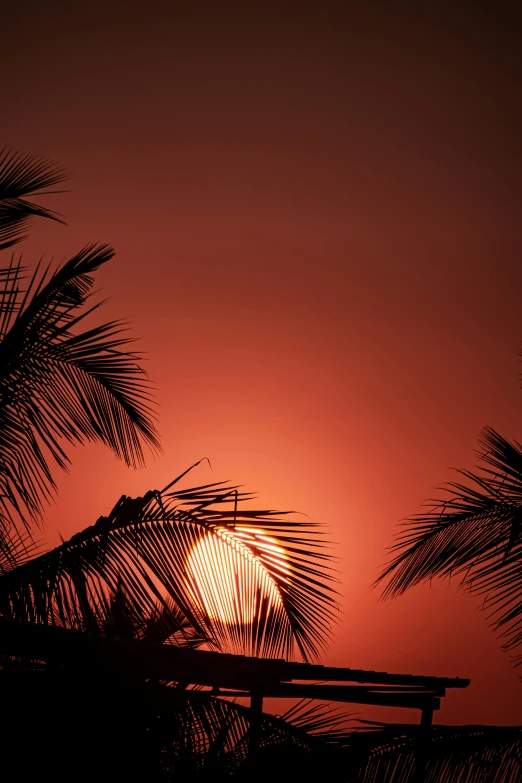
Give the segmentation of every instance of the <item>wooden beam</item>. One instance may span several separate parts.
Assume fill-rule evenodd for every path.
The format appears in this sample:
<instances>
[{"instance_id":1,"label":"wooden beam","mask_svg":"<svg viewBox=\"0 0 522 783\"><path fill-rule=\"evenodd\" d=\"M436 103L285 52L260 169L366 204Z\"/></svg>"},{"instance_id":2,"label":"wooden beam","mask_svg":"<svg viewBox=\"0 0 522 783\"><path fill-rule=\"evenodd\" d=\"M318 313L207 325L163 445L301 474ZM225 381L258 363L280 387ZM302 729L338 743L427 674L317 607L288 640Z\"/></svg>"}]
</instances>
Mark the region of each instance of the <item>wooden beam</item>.
<instances>
[{"instance_id":1,"label":"wooden beam","mask_svg":"<svg viewBox=\"0 0 522 783\"><path fill-rule=\"evenodd\" d=\"M263 695L257 691L253 691L251 694L250 705L250 721L249 744L248 754L250 762L254 762L258 754L260 748L261 730L261 720L263 705Z\"/></svg>"},{"instance_id":2,"label":"wooden beam","mask_svg":"<svg viewBox=\"0 0 522 783\"><path fill-rule=\"evenodd\" d=\"M263 689L262 693L265 698L316 699L336 702L407 708L433 711L440 708L440 699L430 693L409 692L394 693L386 692L382 693L375 689L370 689L363 686L352 686L290 683L280 683ZM229 697L248 696L248 693L235 690L222 690L221 695Z\"/></svg>"},{"instance_id":3,"label":"wooden beam","mask_svg":"<svg viewBox=\"0 0 522 783\"><path fill-rule=\"evenodd\" d=\"M286 675L283 679L288 680L317 680L343 682L352 682L362 684L379 684L417 686L431 689L440 688L465 688L469 686L470 680L457 677L453 678L390 673L367 670L352 669L343 667L329 667L312 664L305 664L288 662L285 669Z\"/></svg>"},{"instance_id":4,"label":"wooden beam","mask_svg":"<svg viewBox=\"0 0 522 783\"><path fill-rule=\"evenodd\" d=\"M325 698L347 701L358 695L357 703L378 703L401 706L405 701L422 709L426 697L437 698L444 695L446 688L466 688L470 680L414 676L303 664L202 651L168 645L158 645L80 633L57 627L45 626L0 619L0 653L40 659L62 667L104 672L115 676L126 675L144 679L172 681L262 693L266 696L286 693L289 685L307 693L313 688L314 698L323 698L318 693L329 693ZM331 690L337 688L357 688L357 685L315 685L299 683L292 680L320 680L340 683L352 682L383 687L377 701L378 687L366 688L365 701L360 701L364 692ZM393 686L404 689L406 700L400 694L392 690Z\"/></svg>"}]
</instances>

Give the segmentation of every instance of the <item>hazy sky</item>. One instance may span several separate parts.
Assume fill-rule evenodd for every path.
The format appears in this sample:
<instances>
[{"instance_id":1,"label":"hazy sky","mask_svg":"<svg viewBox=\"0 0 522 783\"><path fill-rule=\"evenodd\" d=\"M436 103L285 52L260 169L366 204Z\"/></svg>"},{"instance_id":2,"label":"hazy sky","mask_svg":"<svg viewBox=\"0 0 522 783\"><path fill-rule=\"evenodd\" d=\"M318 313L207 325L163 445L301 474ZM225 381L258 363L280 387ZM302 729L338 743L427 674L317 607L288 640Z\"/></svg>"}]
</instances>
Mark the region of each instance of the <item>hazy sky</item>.
<instances>
[{"instance_id":1,"label":"hazy sky","mask_svg":"<svg viewBox=\"0 0 522 783\"><path fill-rule=\"evenodd\" d=\"M198 458L209 456L213 472L202 467L193 480L231 479L259 492L264 506L298 509L327 524L339 558L343 614L324 662L364 668L472 678L469 690L448 695L437 721L476 723L522 723L522 686L473 599L459 592L456 584L433 583L386 605L368 587L377 576L400 519L416 512L438 484L452 479L450 467L472 467L479 430L488 423L507 437L522 437L522 397L518 351L522 337L520 54L521 21L507 5L444 11L391 3L362 12L358 3L271 4L163 3L15 3L2 12L3 63L1 143L55 159L71 172L70 191L52 203L66 215L70 226L39 225L24 248L25 261L34 262L43 252L62 258L94 240L113 243L118 256L97 278L109 300L106 316L129 318L148 355L147 369L157 383L164 456L140 472L128 471L100 447L76 450L70 475L59 477L60 497L47 516L50 543L79 530L110 509L119 496L162 486ZM402 720L401 711L371 713Z\"/></svg>"}]
</instances>

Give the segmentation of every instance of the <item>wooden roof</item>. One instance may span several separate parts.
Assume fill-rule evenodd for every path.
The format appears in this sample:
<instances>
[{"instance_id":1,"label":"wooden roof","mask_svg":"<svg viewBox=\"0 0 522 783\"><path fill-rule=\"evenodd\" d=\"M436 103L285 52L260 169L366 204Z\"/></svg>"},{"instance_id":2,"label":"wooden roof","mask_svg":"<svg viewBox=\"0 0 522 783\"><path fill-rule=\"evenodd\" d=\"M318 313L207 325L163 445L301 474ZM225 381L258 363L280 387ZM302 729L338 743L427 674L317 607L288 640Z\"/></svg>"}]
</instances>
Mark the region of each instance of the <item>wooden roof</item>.
<instances>
[{"instance_id":1,"label":"wooden roof","mask_svg":"<svg viewBox=\"0 0 522 783\"><path fill-rule=\"evenodd\" d=\"M265 698L308 698L342 702L419 709L428 723L434 710L438 709L447 689L467 687L471 682L467 679L392 673L291 662L280 659L266 659L181 648L170 645L157 645L75 632L61 628L20 623L2 619L0 623L0 653L34 658L67 668L82 668L86 671L104 671L108 674L125 673L139 678L173 682L183 689L192 685L206 686L223 696L255 696L257 700Z\"/></svg>"}]
</instances>

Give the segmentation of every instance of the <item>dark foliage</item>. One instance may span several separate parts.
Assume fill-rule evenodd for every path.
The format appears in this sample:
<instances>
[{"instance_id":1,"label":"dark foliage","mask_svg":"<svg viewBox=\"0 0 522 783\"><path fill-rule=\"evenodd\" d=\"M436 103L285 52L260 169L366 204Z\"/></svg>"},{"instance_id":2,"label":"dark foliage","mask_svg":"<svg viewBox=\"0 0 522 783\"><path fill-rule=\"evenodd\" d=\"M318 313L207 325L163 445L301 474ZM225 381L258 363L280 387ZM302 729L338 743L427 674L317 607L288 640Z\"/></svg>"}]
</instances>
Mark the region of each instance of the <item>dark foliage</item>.
<instances>
[{"instance_id":1,"label":"dark foliage","mask_svg":"<svg viewBox=\"0 0 522 783\"><path fill-rule=\"evenodd\" d=\"M112 624L115 609L110 597L122 592L119 608L133 628L144 628L143 619L158 611L158 605L168 612L172 606L198 637L205 638L210 646L220 650L254 655L293 657L297 651L305 659L316 656L329 632L335 609L328 566L330 558L325 543L318 534L318 526L306 521L293 521L276 512L249 508L251 498L224 484L211 484L183 490L175 487L177 481L161 492L152 491L137 499L123 497L110 514L55 549L28 561L0 577L0 611L3 616L35 623L56 624L80 630L98 631ZM187 562L195 546L203 537L233 551L237 564L237 604L253 605L252 622L223 622L222 618L209 616L193 582L187 577ZM281 571L280 558L274 557L273 548L284 552L286 571ZM266 549L266 537L259 532L269 533L271 547ZM210 563L209 568L220 568L220 562Z\"/></svg>"},{"instance_id":2,"label":"dark foliage","mask_svg":"<svg viewBox=\"0 0 522 783\"><path fill-rule=\"evenodd\" d=\"M88 441L104 443L129 465L138 466L143 463L142 443L158 449L157 434L153 423L151 403L151 385L138 363L139 357L127 349L131 339L123 336L123 323L114 321L81 329L85 318L96 310L99 304L86 307L94 281L92 274L112 257L113 251L107 246L90 246L52 272L47 268L41 275L37 269L23 289L24 272L20 262L13 262L0 275L0 526L8 534L14 523L17 530L40 518L43 500L49 498L55 487L51 469L53 463L65 469L68 463L66 445ZM9 561L0 565L7 569L12 565Z\"/></svg>"},{"instance_id":3,"label":"dark foliage","mask_svg":"<svg viewBox=\"0 0 522 783\"><path fill-rule=\"evenodd\" d=\"M316 524L292 521L286 514L252 508L252 497L220 482L179 490L179 477L166 488L135 499L123 496L109 515L51 551L42 552L31 533L55 487L51 466L68 467L68 444L102 442L129 465L143 465L143 446L159 448L151 405L151 387L120 321L86 327L99 305L90 303L94 273L113 256L108 245L88 247L53 271L50 266L29 276L15 257L0 272L0 638L0 687L2 692L4 773L15 767L15 779L91 782L126 780L169 781L269 778L273 780L341 778L354 783L407 783L459 781L473 783L514 783L522 778L522 729L517 728L354 725L346 713L329 705L300 702L280 717L257 713L204 687L189 688L183 683L122 665L114 650L130 644L140 662L148 649L155 661L166 644L268 656L315 658L329 635L336 608L329 553ZM485 435L489 467L482 476L464 473L476 488L453 484L449 502L416 520L394 547L399 553L380 578L391 577L387 592L394 595L431 576L460 574L464 586L487 597L496 625L505 629L509 649L522 643L520 558L522 545L521 506L522 449L488 430ZM65 179L65 173L49 162L3 150L0 154L0 251L22 241L33 217L61 220L58 214L32 201ZM9 626L40 634L60 634L53 653L47 656L30 641L26 650L7 649ZM217 568L223 593L217 601L189 567L193 553L202 542L201 556L207 575ZM68 656L67 634L81 640L79 658ZM235 579L227 589L223 572L228 561ZM96 657L86 642L95 639ZM186 652L167 648L179 658Z\"/></svg>"},{"instance_id":4,"label":"dark foliage","mask_svg":"<svg viewBox=\"0 0 522 783\"><path fill-rule=\"evenodd\" d=\"M33 196L49 195L47 189L63 182L67 177L66 173L54 164L36 156L20 154L5 148L0 151L0 250L6 249L23 240L33 217L42 217L63 222L58 214L29 200Z\"/></svg>"},{"instance_id":5,"label":"dark foliage","mask_svg":"<svg viewBox=\"0 0 522 783\"><path fill-rule=\"evenodd\" d=\"M447 490L449 497L444 500L433 501L429 512L410 518L392 548L394 556L377 581L388 580L383 596L398 596L416 584L438 577L458 577L463 588L483 598L483 608L490 611L489 617L494 627L502 632L504 649L518 653L522 646L522 447L516 442L510 443L490 428L485 428L481 440L483 466L479 472L458 471L467 481L451 483Z\"/></svg>"}]
</instances>

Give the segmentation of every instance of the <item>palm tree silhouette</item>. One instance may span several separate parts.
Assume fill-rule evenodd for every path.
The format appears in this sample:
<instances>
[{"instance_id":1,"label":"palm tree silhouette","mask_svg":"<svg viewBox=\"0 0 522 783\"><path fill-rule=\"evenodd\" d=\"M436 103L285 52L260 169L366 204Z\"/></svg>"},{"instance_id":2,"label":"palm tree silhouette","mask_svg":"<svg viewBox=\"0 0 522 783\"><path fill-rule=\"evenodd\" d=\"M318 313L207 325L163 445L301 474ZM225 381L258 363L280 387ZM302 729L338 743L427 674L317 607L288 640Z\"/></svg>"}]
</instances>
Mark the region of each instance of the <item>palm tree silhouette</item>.
<instances>
[{"instance_id":1,"label":"palm tree silhouette","mask_svg":"<svg viewBox=\"0 0 522 783\"><path fill-rule=\"evenodd\" d=\"M0 274L0 624L4 644L12 622L28 624L36 630L56 626L95 636L191 647L204 645L215 650L270 656L314 658L324 643L335 608L324 543L315 524L289 521L288 515L250 508L252 497L220 482L179 490L180 476L162 491L150 491L142 498L122 497L110 514L54 549L43 553L33 539L35 528L42 528L44 505L56 488L51 467L67 468L67 444L101 441L129 465L143 465L143 446L158 451L150 383L123 333L124 323L113 321L85 329L84 320L100 306L90 301L95 272L112 258L113 250L105 245L86 247L58 268L37 269L30 277L14 255ZM39 703L42 716L41 736L44 746L50 739L44 725L54 722L69 739L70 747L60 771L54 763L53 778L68 777L87 752L99 762L108 749L102 742L95 753L90 725L99 710L110 709L120 722L119 739L128 752L112 754L113 767L104 770L113 779L126 769L135 776L140 763L131 747L137 741L146 749L139 754L145 774L195 771L210 760L214 768L231 768L244 761L250 729L248 709L210 694L156 686L143 689L145 684L116 671L117 686L95 665L95 673L60 670L28 653L2 656L4 694L14 716L24 693L32 707ZM0 157L0 249L5 250L23 239L32 216L61 220L59 215L32 202L65 179L64 172L45 160L4 151ZM201 537L231 551L240 563L235 589L239 601L251 608L249 620L214 617L197 595L198 585L187 579L187 558ZM265 716L260 719L260 732L305 747L310 742L302 714L300 726ZM86 743L72 735L60 715L71 709L78 729L90 738ZM69 695L77 692L79 679L89 683L80 696L82 720ZM10 746L21 739L14 718ZM285 568L277 553L284 551Z\"/></svg>"},{"instance_id":2,"label":"palm tree silhouette","mask_svg":"<svg viewBox=\"0 0 522 783\"><path fill-rule=\"evenodd\" d=\"M150 384L118 321L86 328L83 320L99 306L90 302L94 273L114 255L111 247L90 245L53 272L49 267L26 278L26 270L14 256L0 274L0 675L5 723L2 738L19 780L49 777L56 781L173 780L270 775L273 780L287 780L290 774L306 779L345 770L347 780L368 783L466 780L493 783L513 783L520 778L522 738L521 728L469 727L422 727L360 723L354 731L344 710L302 701L280 716L260 715L208 688L188 688L184 680L164 680L161 669L140 668L140 657L153 661L158 650L190 651L202 646L217 652L314 660L328 637L336 609L330 554L317 524L292 520L289 514L253 508L253 497L222 481L182 488L187 471L161 490L151 490L138 499L122 496L110 513L56 548L44 552L33 539L35 529L42 528L45 503L55 489L52 466L67 467L67 444L101 441L129 465L143 465L143 447L158 451ZM0 156L0 249L8 249L23 238L33 216L61 220L61 216L31 201L64 180L64 172L42 159L4 152ZM487 500L461 495L453 516L475 509L476 522L509 529L502 561L505 583L521 543L515 518L518 472L512 473L522 453L516 445L506 458L511 470L488 481ZM207 596L219 581L201 583L186 565L200 542L208 571L222 570L229 556L235 578L221 597ZM411 580L424 578L444 540L420 548L421 557L430 552L427 571L418 566L417 554L396 562ZM497 562L479 534L467 553L477 553L482 588L497 576L485 570ZM464 547L452 568L464 568L465 546L458 531L451 541ZM494 500L504 511L490 511ZM134 669L125 668L130 655Z\"/></svg>"},{"instance_id":3,"label":"palm tree silhouette","mask_svg":"<svg viewBox=\"0 0 522 783\"><path fill-rule=\"evenodd\" d=\"M335 603L323 563L327 557L311 523L295 523L276 513L241 507L247 498L221 484L185 489L172 488L119 502L111 514L52 550L28 560L0 576L0 633L8 640L12 625L23 623L37 631L73 629L105 646L95 648L97 657L58 666L52 654L42 668L39 643L31 652L4 657L3 672L15 675L13 691L4 695L6 709L16 714L21 697L20 676L26 703L57 705L44 719L59 727L68 744L67 756L53 763L53 779L65 779L88 757L90 765L83 780L145 775L152 780L190 779L205 774L252 774L251 742L253 721L250 708L221 696L212 689L187 689L183 681L164 681L149 664L144 677L128 671L109 640L113 638L117 645L130 639L143 646L143 660L161 644L183 649L205 647L221 652L240 652L258 656L315 658L327 634ZM219 531L253 527L269 530L270 539L286 549L291 579L274 567L266 550L251 543L241 554L244 559L244 600L256 605L254 622L231 624L209 616L195 598L186 578L186 561L192 547L203 535L220 535ZM278 718L263 714L256 719L261 757L275 747L296 759L310 752L314 756L342 746L344 715L327 707L312 712L307 701L300 708ZM258 561L282 597L280 605L268 607L254 578ZM32 775L36 756L25 759L27 776ZM112 737L111 747L98 740L100 733ZM26 674L46 676L33 678L29 695ZM9 745L21 742L15 727ZM75 727L72 737L69 719L73 714ZM99 711L113 720L108 726ZM48 743L48 733L42 730L42 741ZM100 774L101 759L108 759ZM82 705L78 716L74 704ZM61 663L68 656L57 654Z\"/></svg>"},{"instance_id":4,"label":"palm tree silhouette","mask_svg":"<svg viewBox=\"0 0 522 783\"><path fill-rule=\"evenodd\" d=\"M310 659L316 658L327 635L335 607L330 575L324 565L330 558L323 550L324 542L317 535L317 524L288 520L284 514L241 507L251 498L223 484L212 484L186 489L177 489L177 480L163 492L152 491L139 499L122 498L110 514L54 549L30 559L0 576L0 611L4 618L97 633L109 628L114 617L116 596L121 625L124 615L134 638L140 638L139 628L146 629L145 618L157 617L167 630L177 629L176 618L183 617L187 628L211 649L248 655ZM278 561L254 536L240 548L240 600L255 607L252 622L231 622L210 616L195 595L187 574L186 564L192 550L202 536L216 539L235 550L238 531L261 528L269 532L271 541L285 552L291 578L281 572ZM257 576L261 570L281 600L275 605L270 605Z\"/></svg>"},{"instance_id":5,"label":"palm tree silhouette","mask_svg":"<svg viewBox=\"0 0 522 783\"><path fill-rule=\"evenodd\" d=\"M139 363L138 355L129 351L130 339L124 335L125 324L113 321L82 329L84 322L100 305L91 302L93 274L113 257L113 251L107 244L85 248L53 271L49 266L28 276L21 259L11 256L9 264L0 272L0 569L9 568L23 557L30 542L29 530L41 523L43 504L56 488L50 464L66 468L68 461L66 445L88 441L104 443L129 465L143 465L143 444L157 451L159 447L152 411L151 384ZM65 178L64 172L52 164L38 158L5 152L0 155L0 249L7 249L22 239L32 216L60 219L57 214L28 200Z\"/></svg>"},{"instance_id":6,"label":"palm tree silhouette","mask_svg":"<svg viewBox=\"0 0 522 783\"><path fill-rule=\"evenodd\" d=\"M478 456L481 462L477 471L458 470L463 479L443 486L446 498L427 502L428 512L408 518L391 548L393 556L376 581L375 586L385 582L383 597L397 597L413 586L437 577L456 577L464 590L483 598L482 609L488 612L488 622L500 634L503 649L512 654L515 667L522 663L522 495L522 446L516 441L510 442L489 426L480 435ZM465 774L468 781L518 781L522 773L522 727L489 727L438 727L423 748L426 780L454 780ZM365 759L365 780L378 781L386 768L393 781L406 772L415 753L415 739L410 730L401 735L398 727L382 727L379 731L384 745L377 744Z\"/></svg>"},{"instance_id":7,"label":"palm tree silhouette","mask_svg":"<svg viewBox=\"0 0 522 783\"><path fill-rule=\"evenodd\" d=\"M0 251L11 247L24 239L33 217L41 217L62 222L62 217L56 212L41 206L28 199L36 196L48 195L60 191L48 191L47 189L61 183L67 179L67 173L53 163L37 156L17 153L5 148L0 151Z\"/></svg>"},{"instance_id":8,"label":"palm tree silhouette","mask_svg":"<svg viewBox=\"0 0 522 783\"><path fill-rule=\"evenodd\" d=\"M406 527L392 547L395 556L385 568L376 583L388 580L383 596L398 596L414 585L436 577L457 577L465 590L483 597L482 609L489 610L488 618L494 629L501 632L504 650L514 653L514 661L517 666L522 662L520 651L522 647L522 447L516 442L510 443L490 427L483 430L480 440L482 466L478 472L459 470L466 482L451 482L445 489L448 496L445 500L431 501L429 511L406 520Z\"/></svg>"}]
</instances>

